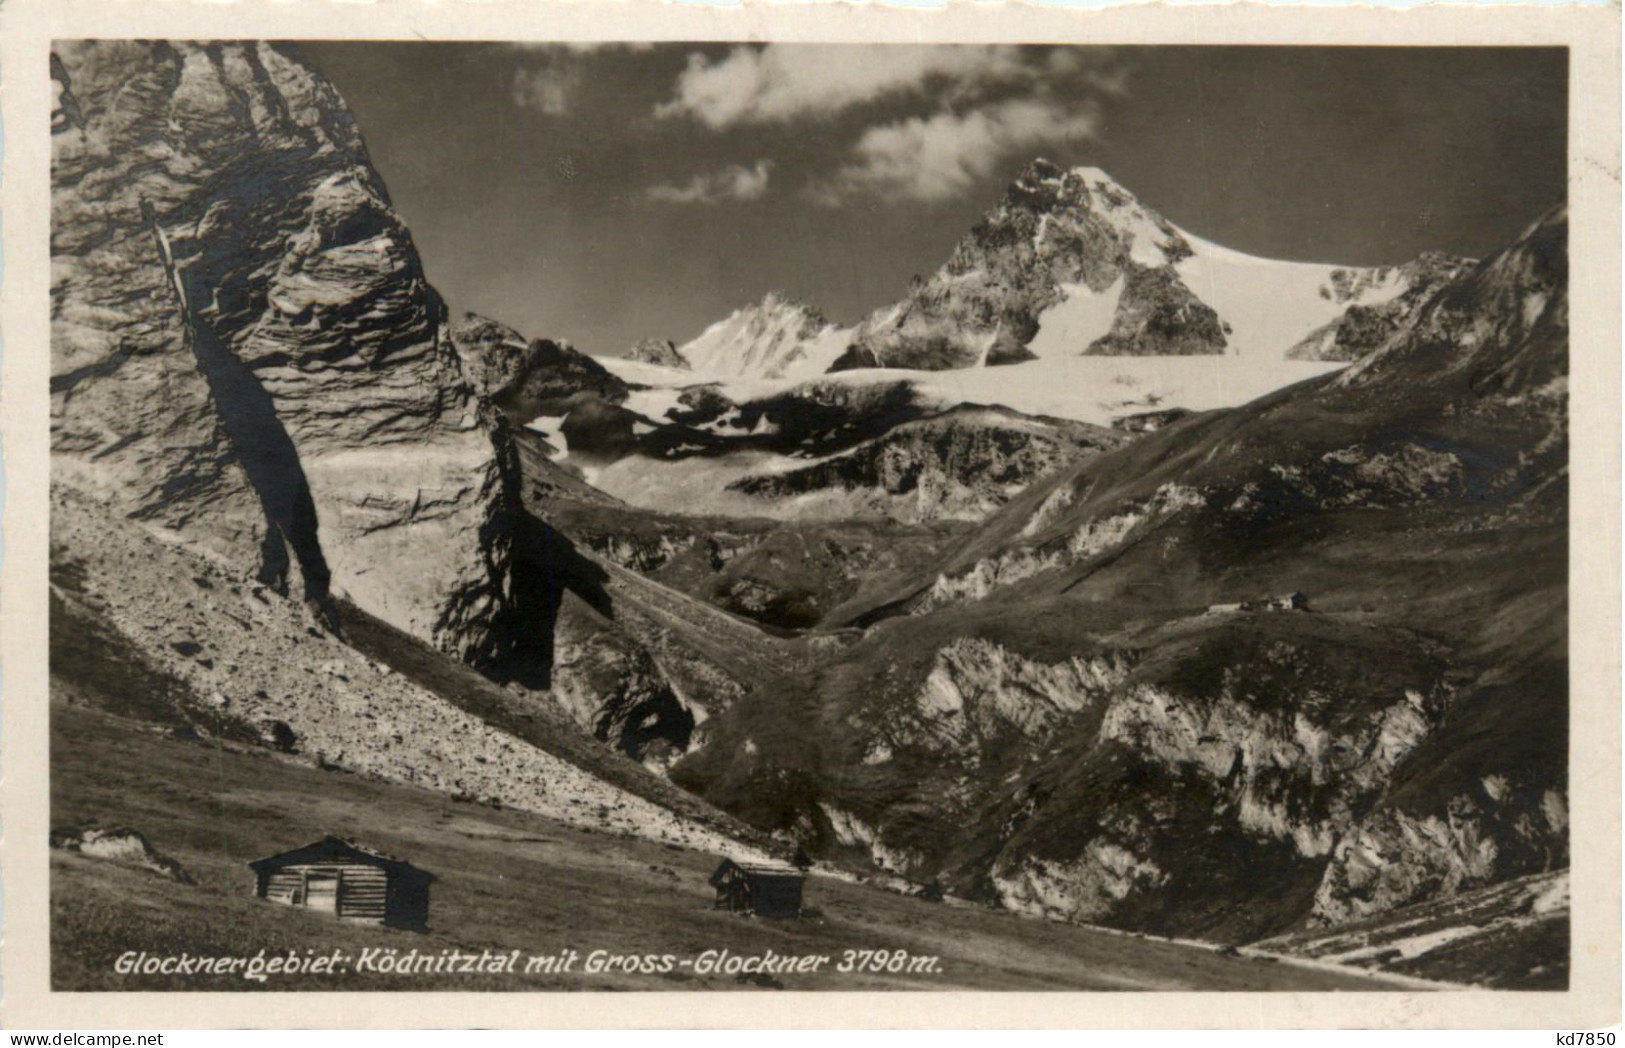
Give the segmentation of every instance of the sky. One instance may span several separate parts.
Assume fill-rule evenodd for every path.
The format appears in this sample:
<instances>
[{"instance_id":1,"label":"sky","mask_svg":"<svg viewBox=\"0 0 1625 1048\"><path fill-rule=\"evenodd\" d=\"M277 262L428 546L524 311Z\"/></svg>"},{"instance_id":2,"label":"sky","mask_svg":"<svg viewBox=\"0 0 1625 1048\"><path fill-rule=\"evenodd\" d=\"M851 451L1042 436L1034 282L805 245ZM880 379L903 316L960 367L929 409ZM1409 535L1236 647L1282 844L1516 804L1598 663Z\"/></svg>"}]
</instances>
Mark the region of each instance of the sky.
<instances>
[{"instance_id":1,"label":"sky","mask_svg":"<svg viewBox=\"0 0 1625 1048\"><path fill-rule=\"evenodd\" d=\"M597 355L619 355L644 337L685 341L733 310L779 289L848 324L904 295L911 275L931 273L1031 158L1102 168L1149 206L1195 235L1263 257L1359 265L1405 262L1426 249L1480 257L1502 247L1565 194L1567 62L1563 49L1182 47L1099 48L675 44L584 47L400 42L304 42L303 54L335 83L357 117L373 161L416 242L429 277L454 311L483 313L533 337L559 338Z\"/></svg>"}]
</instances>

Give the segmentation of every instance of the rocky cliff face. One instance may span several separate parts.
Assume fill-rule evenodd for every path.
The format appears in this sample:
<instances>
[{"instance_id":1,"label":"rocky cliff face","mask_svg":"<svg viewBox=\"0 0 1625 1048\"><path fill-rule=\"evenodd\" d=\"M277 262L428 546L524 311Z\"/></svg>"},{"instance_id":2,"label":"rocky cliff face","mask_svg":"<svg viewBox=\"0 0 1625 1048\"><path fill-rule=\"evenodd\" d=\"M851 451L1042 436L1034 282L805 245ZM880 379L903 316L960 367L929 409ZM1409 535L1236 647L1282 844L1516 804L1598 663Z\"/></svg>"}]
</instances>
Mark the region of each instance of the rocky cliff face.
<instances>
[{"instance_id":1,"label":"rocky cliff face","mask_svg":"<svg viewBox=\"0 0 1625 1048\"><path fill-rule=\"evenodd\" d=\"M1171 266L1135 269L1127 278L1119 299L1111 330L1090 345L1084 352L1105 355L1182 355L1222 353L1227 345L1227 329L1215 311L1195 296Z\"/></svg>"},{"instance_id":2,"label":"rocky cliff face","mask_svg":"<svg viewBox=\"0 0 1625 1048\"><path fill-rule=\"evenodd\" d=\"M514 393L526 376L526 364L530 348L528 340L516 330L495 320L466 312L461 320L451 325L448 332L452 346L458 354L464 371L475 390L482 396L497 398Z\"/></svg>"},{"instance_id":3,"label":"rocky cliff face","mask_svg":"<svg viewBox=\"0 0 1625 1048\"><path fill-rule=\"evenodd\" d=\"M677 350L676 344L672 340L644 339L635 344L627 354L629 360L677 369L688 369L691 365Z\"/></svg>"},{"instance_id":4,"label":"rocky cliff face","mask_svg":"<svg viewBox=\"0 0 1625 1048\"><path fill-rule=\"evenodd\" d=\"M1195 410L1235 404L1324 372L1326 364L1388 335L1464 263L1433 254L1404 265L1365 269L1263 259L1224 248L1179 229L1096 168L1064 170L1041 160L1033 162L932 277L916 281L906 300L878 311L853 330L836 329L815 312L776 293L720 322L677 353L695 365L696 377L604 361L638 388L618 412L601 412L561 434L596 482L618 497L649 508L826 519L855 514L908 520L939 511L967 518L1003 503L1016 487L995 477L1042 475L1026 461L1041 449L1017 435L1058 417L1144 434ZM972 428L947 418L957 408L968 418L985 404L1020 411L1028 424ZM831 456L809 465L756 455ZM844 375L803 380L825 366ZM1174 366L1168 357L1204 357Z\"/></svg>"},{"instance_id":5,"label":"rocky cliff face","mask_svg":"<svg viewBox=\"0 0 1625 1048\"><path fill-rule=\"evenodd\" d=\"M1570 894L1567 868L1522 877L1400 908L1331 929L1308 929L1259 944L1267 950L1373 969L1489 988L1563 990L1568 986Z\"/></svg>"},{"instance_id":6,"label":"rocky cliff face","mask_svg":"<svg viewBox=\"0 0 1625 1048\"><path fill-rule=\"evenodd\" d=\"M702 515L765 516L783 520L888 520L913 523L934 518L974 520L997 508L1034 479L1129 440L1125 433L1066 419L1028 415L1001 407L961 404L945 408L901 382L823 379L793 385L781 392L734 402L715 383L655 391L640 388L621 408L579 402L562 421L558 434L569 447L568 461L594 470L594 482L603 490L644 509Z\"/></svg>"},{"instance_id":7,"label":"rocky cliff face","mask_svg":"<svg viewBox=\"0 0 1625 1048\"><path fill-rule=\"evenodd\" d=\"M444 312L368 158L354 121L330 85L288 49L267 45L90 42L62 45L54 63L61 101L53 132L53 482L94 494L131 517L173 530L244 566L272 589L296 593L320 608L338 591L403 629L465 656L487 649L507 596L508 466L444 330Z\"/></svg>"}]
</instances>

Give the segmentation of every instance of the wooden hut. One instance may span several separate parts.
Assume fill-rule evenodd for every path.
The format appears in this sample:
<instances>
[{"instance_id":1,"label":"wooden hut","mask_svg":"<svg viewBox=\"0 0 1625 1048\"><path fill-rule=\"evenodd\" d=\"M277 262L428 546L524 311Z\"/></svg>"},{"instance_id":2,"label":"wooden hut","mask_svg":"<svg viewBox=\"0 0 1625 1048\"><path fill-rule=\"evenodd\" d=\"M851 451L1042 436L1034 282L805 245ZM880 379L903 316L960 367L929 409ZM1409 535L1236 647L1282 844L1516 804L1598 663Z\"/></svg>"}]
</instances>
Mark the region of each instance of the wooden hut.
<instances>
[{"instance_id":1,"label":"wooden hut","mask_svg":"<svg viewBox=\"0 0 1625 1048\"><path fill-rule=\"evenodd\" d=\"M332 914L339 919L423 930L427 922L431 874L349 840L330 835L308 845L249 863L257 875L256 896L284 904Z\"/></svg>"},{"instance_id":2,"label":"wooden hut","mask_svg":"<svg viewBox=\"0 0 1625 1048\"><path fill-rule=\"evenodd\" d=\"M738 862L731 859L724 859L708 882L716 889L715 908L773 918L800 916L804 873L793 866L781 863Z\"/></svg>"}]
</instances>

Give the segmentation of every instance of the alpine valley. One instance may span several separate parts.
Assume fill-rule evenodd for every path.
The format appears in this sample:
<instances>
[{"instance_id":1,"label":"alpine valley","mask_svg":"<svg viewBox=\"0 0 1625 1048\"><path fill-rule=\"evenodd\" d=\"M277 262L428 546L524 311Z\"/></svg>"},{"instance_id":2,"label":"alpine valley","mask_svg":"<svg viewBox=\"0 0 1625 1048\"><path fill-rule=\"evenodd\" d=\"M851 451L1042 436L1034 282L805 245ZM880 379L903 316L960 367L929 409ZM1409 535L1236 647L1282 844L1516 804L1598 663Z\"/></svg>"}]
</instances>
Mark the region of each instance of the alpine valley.
<instances>
[{"instance_id":1,"label":"alpine valley","mask_svg":"<svg viewBox=\"0 0 1625 1048\"><path fill-rule=\"evenodd\" d=\"M641 933L761 948L860 928L880 940L959 951L965 988L1099 986L1008 957L1086 958L1118 988L1377 988L1429 981L1561 989L1568 975L1567 216L1561 202L1482 261L1431 253L1371 269L1252 258L1186 232L1101 171L1032 160L939 267L850 325L780 292L739 308L684 344L658 331L617 358L579 353L561 332L524 332L442 302L335 87L289 44L60 43L53 58L51 641L53 824L134 828L194 875L192 884L63 852L53 857L57 988L166 987L164 980L108 984L96 927L125 928L143 950L208 922L267 923L233 881L274 835L311 839L330 828L440 858L444 913L513 914L435 933L470 949L503 945L530 913L626 911L625 893L678 893ZM800 852L822 919L771 932L708 910L707 857L788 858ZM295 946L324 942L321 924L264 923ZM658 976L626 977L629 989L683 988ZM830 988L916 986L882 977Z\"/></svg>"}]
</instances>

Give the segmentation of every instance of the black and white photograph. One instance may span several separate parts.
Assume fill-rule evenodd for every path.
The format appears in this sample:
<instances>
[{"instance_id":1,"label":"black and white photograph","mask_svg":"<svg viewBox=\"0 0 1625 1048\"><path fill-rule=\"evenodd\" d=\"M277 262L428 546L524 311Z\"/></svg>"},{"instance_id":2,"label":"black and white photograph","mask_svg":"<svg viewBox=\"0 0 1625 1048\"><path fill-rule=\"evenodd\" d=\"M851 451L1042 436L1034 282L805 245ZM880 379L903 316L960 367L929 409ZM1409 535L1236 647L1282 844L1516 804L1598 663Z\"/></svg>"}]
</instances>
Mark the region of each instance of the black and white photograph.
<instances>
[{"instance_id":1,"label":"black and white photograph","mask_svg":"<svg viewBox=\"0 0 1625 1048\"><path fill-rule=\"evenodd\" d=\"M1571 943L1570 304L1571 53L1568 47L328 39L56 38L49 49L49 959L51 991L583 991L1192 991L1525 994L1571 987Z\"/></svg>"}]
</instances>

